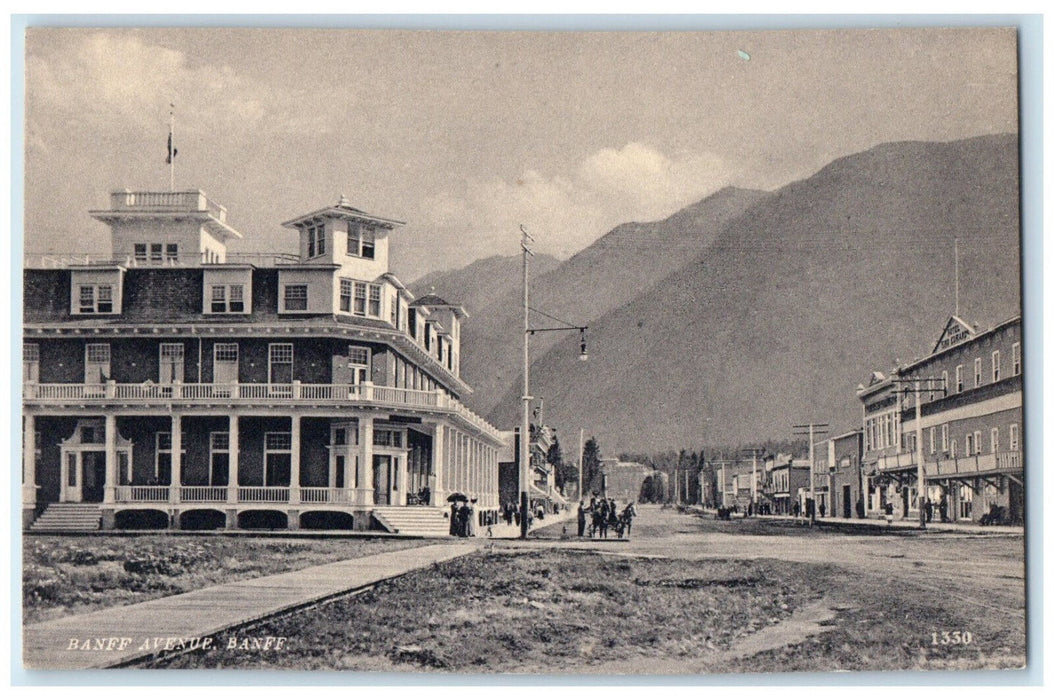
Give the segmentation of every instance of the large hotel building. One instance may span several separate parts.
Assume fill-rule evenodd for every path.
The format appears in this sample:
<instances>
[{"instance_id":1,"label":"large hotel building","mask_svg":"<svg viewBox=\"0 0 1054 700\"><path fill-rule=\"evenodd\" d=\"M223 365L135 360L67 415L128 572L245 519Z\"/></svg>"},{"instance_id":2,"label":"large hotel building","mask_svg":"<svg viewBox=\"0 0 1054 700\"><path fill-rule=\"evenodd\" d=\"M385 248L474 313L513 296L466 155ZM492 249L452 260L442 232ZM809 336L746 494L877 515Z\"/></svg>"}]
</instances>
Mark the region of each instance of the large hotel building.
<instances>
[{"instance_id":1,"label":"large hotel building","mask_svg":"<svg viewBox=\"0 0 1054 700\"><path fill-rule=\"evenodd\" d=\"M39 530L133 528L327 528L444 534L446 497L456 492L477 499L477 513L497 508L499 432L460 403L470 389L460 377L460 324L468 317L463 308L432 295L416 299L388 269L389 234L402 222L361 212L344 200L284 223L299 240L299 254L237 255L227 252L227 242L242 236L227 223L226 210L198 191L156 192L113 192L108 208L90 214L111 227L112 254L105 259L45 260L27 264L24 275L23 418L24 431L23 496L25 526Z\"/></svg>"}]
</instances>

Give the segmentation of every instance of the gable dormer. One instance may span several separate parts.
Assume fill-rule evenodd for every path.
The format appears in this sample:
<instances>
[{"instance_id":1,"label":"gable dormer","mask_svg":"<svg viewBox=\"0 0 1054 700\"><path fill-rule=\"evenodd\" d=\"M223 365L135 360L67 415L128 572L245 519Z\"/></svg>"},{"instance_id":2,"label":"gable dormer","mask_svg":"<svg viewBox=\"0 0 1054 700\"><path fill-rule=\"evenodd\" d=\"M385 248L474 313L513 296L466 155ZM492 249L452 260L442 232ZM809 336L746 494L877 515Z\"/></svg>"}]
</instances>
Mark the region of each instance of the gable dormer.
<instances>
[{"instance_id":1,"label":"gable dormer","mask_svg":"<svg viewBox=\"0 0 1054 700\"><path fill-rule=\"evenodd\" d=\"M339 266L339 275L350 279L372 282L389 272L388 239L389 232L404 222L372 215L351 206L347 198L342 195L337 205L324 208L285 222L282 226L297 230L299 235L299 255L302 263L334 264Z\"/></svg>"}]
</instances>

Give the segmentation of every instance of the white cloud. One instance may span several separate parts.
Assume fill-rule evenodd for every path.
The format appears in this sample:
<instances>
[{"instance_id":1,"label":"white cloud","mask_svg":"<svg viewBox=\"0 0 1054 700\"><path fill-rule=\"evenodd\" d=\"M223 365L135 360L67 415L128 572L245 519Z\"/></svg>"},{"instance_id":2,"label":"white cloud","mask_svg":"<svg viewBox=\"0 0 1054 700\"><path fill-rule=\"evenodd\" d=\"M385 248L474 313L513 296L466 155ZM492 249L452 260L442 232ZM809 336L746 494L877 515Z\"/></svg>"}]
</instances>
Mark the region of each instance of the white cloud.
<instances>
[{"instance_id":1,"label":"white cloud","mask_svg":"<svg viewBox=\"0 0 1054 700\"><path fill-rule=\"evenodd\" d=\"M642 143L629 143L620 149L605 148L585 158L570 177L559 175L548 176L535 170L529 170L512 182L499 179L467 182L460 193L443 192L429 198L425 204L429 219L445 234L457 233L463 254L477 255L515 252L518 227L522 223L538 238L538 250L562 257L570 256L621 222L659 220L727 184L727 170L719 157L708 153L680 153L672 158Z\"/></svg>"},{"instance_id":2,"label":"white cloud","mask_svg":"<svg viewBox=\"0 0 1054 700\"><path fill-rule=\"evenodd\" d=\"M183 52L152 44L131 33L76 33L65 34L68 44L60 50L47 50L34 55L32 42L27 56L28 112L27 129L41 140L46 132L61 137L63 127L69 120L82 121L108 132L119 129L154 130L168 121L169 103L175 103L177 130L259 134L260 129L283 133L316 133L331 122L340 105L320 99L305 101L295 95L268 90L265 82L238 73L230 65L192 64Z\"/></svg>"}]
</instances>

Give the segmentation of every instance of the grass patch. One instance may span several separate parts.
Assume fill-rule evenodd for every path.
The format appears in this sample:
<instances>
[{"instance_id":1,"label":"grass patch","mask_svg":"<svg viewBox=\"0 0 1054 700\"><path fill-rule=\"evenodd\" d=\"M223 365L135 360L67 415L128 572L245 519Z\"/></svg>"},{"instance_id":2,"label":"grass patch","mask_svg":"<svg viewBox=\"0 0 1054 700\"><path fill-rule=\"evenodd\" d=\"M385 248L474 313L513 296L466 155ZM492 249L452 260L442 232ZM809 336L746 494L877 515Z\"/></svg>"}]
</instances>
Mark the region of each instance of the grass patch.
<instances>
[{"instance_id":1,"label":"grass patch","mask_svg":"<svg viewBox=\"0 0 1054 700\"><path fill-rule=\"evenodd\" d=\"M143 535L134 537L90 537L36 536L23 538L23 622L28 623L176 594L216 584L243 580L339 560L422 545L414 541L348 539L313 539L213 537L176 537L165 535Z\"/></svg>"},{"instance_id":2,"label":"grass patch","mask_svg":"<svg viewBox=\"0 0 1054 700\"><path fill-rule=\"evenodd\" d=\"M216 650L145 664L157 668L264 668L483 673L703 673L1018 667L1024 663L1024 621L976 609L967 585L953 580L926 588L877 572L864 572L831 565L774 561L625 559L575 551L523 550L516 552L479 552L386 582L357 597L334 601L280 620L261 624L241 635L288 637L288 645L282 654L227 650L221 638ZM803 614L820 605L832 614L777 650L737 654L776 626L793 628ZM932 647L931 630L970 629L975 642L967 647ZM984 600L1012 611L1017 602L1013 596L992 595Z\"/></svg>"}]
</instances>

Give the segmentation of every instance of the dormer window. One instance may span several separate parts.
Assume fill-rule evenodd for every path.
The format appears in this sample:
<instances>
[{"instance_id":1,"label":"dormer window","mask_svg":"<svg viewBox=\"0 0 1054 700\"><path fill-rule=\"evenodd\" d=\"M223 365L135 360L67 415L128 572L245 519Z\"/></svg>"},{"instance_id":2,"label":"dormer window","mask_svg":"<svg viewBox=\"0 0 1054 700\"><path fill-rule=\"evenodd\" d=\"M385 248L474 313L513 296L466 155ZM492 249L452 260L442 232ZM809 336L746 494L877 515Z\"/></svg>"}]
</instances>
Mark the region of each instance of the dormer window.
<instances>
[{"instance_id":1,"label":"dormer window","mask_svg":"<svg viewBox=\"0 0 1054 700\"><path fill-rule=\"evenodd\" d=\"M244 290L243 284L231 284L229 285L211 285L211 313L245 313Z\"/></svg>"},{"instance_id":2,"label":"dormer window","mask_svg":"<svg viewBox=\"0 0 1054 700\"><path fill-rule=\"evenodd\" d=\"M308 307L308 289L307 285L301 284L290 284L285 286L284 291L284 307L285 311L306 311Z\"/></svg>"},{"instance_id":3,"label":"dormer window","mask_svg":"<svg viewBox=\"0 0 1054 700\"><path fill-rule=\"evenodd\" d=\"M375 259L375 244L376 232L374 227L352 222L348 222L347 227L347 251L349 256L361 257L368 259Z\"/></svg>"},{"instance_id":4,"label":"dormer window","mask_svg":"<svg viewBox=\"0 0 1054 700\"><path fill-rule=\"evenodd\" d=\"M306 231L308 240L308 258L313 258L319 256L324 255L326 251L326 245L325 228L323 224L306 227Z\"/></svg>"},{"instance_id":5,"label":"dormer window","mask_svg":"<svg viewBox=\"0 0 1054 700\"><path fill-rule=\"evenodd\" d=\"M79 313L113 313L113 286L108 284L96 284L92 285L79 285Z\"/></svg>"}]
</instances>

